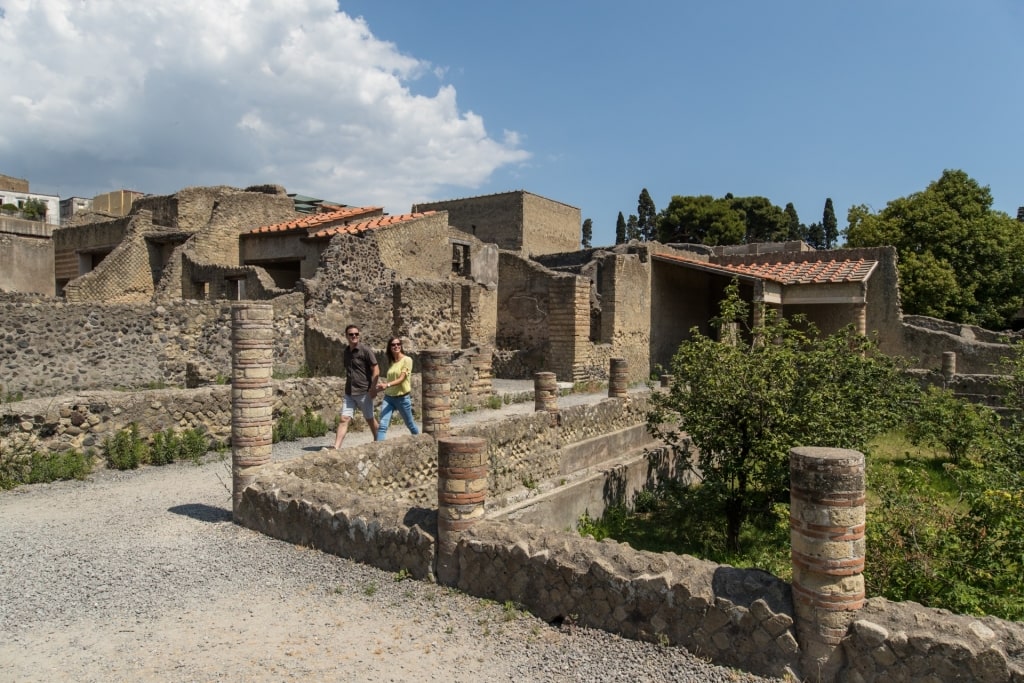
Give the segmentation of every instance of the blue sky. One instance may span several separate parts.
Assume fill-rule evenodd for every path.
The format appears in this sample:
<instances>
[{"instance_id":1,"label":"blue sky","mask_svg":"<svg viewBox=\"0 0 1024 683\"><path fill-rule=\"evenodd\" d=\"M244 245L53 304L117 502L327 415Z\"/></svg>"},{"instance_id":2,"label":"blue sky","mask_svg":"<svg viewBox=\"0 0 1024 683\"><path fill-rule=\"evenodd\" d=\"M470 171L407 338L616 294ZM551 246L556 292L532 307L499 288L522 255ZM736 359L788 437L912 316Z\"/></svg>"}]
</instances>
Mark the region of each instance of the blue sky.
<instances>
[{"instance_id":1,"label":"blue sky","mask_svg":"<svg viewBox=\"0 0 1024 683\"><path fill-rule=\"evenodd\" d=\"M289 190L353 204L383 204L390 213L407 212L413 202L523 189L573 205L595 222L594 244L612 243L616 215L635 213L638 193L646 186L660 211L675 194L762 195L781 206L793 201L804 223L820 220L825 198L832 197L841 227L849 206L864 203L879 211L891 199L922 190L948 168L961 169L992 190L995 208L1014 215L1024 198L1024 4L1015 0L811 2L635 2L523 0L514 3L411 0L224 0L216 5L188 0L107 7L67 0L0 0L0 72L25 74L0 100L0 173L29 178L34 191L85 196L120 187L165 194L189 185L279 183ZM28 25L48 38L42 54L25 35ZM112 22L121 24L120 43L105 34Z\"/></svg>"}]
</instances>

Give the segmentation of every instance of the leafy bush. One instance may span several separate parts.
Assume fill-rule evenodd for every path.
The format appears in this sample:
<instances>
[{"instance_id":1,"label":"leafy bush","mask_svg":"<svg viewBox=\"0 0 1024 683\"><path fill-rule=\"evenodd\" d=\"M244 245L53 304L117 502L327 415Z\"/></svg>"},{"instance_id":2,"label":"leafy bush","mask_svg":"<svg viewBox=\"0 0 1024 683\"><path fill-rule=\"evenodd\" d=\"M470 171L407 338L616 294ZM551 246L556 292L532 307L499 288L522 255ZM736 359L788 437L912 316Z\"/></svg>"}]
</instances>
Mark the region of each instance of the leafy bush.
<instances>
[{"instance_id":1,"label":"leafy bush","mask_svg":"<svg viewBox=\"0 0 1024 683\"><path fill-rule=\"evenodd\" d=\"M173 463L177 458L182 442L171 427L161 432L157 432L152 435L149 447L149 463L158 466Z\"/></svg>"},{"instance_id":2,"label":"leafy bush","mask_svg":"<svg viewBox=\"0 0 1024 683\"><path fill-rule=\"evenodd\" d=\"M178 459L183 460L188 460L198 465L200 460L210 449L210 441L206 434L196 429L185 429L181 435L181 441Z\"/></svg>"},{"instance_id":3,"label":"leafy bush","mask_svg":"<svg viewBox=\"0 0 1024 683\"><path fill-rule=\"evenodd\" d=\"M188 460L197 464L209 449L209 440L201 431L191 428L184 430L179 434L175 432L172 427L160 432L154 433L149 444L149 462L154 465L163 465L182 460Z\"/></svg>"},{"instance_id":4,"label":"leafy bush","mask_svg":"<svg viewBox=\"0 0 1024 683\"><path fill-rule=\"evenodd\" d=\"M108 437L104 442L103 447L106 460L111 468L122 470L134 469L148 461L149 455L147 443L139 437L137 424L132 423L129 427L120 430L112 437Z\"/></svg>"},{"instance_id":5,"label":"leafy bush","mask_svg":"<svg viewBox=\"0 0 1024 683\"><path fill-rule=\"evenodd\" d=\"M930 387L922 395L916 410L909 417L907 431L910 443L944 447L953 462L958 464L972 452L980 457L989 450L999 425L999 417L994 410L956 397L950 390Z\"/></svg>"},{"instance_id":6,"label":"leafy bush","mask_svg":"<svg viewBox=\"0 0 1024 683\"><path fill-rule=\"evenodd\" d=\"M61 480L68 480L72 479L83 480L91 471L92 467L91 456L87 453L71 450L58 453L34 453L30 459L28 480L24 483L43 483Z\"/></svg>"},{"instance_id":7,"label":"leafy bush","mask_svg":"<svg viewBox=\"0 0 1024 683\"><path fill-rule=\"evenodd\" d=\"M69 450L57 453L43 452L28 452L23 449L8 449L0 454L0 489L10 489L23 484L45 483L60 480L83 479L90 473L92 464L90 454Z\"/></svg>"},{"instance_id":8,"label":"leafy bush","mask_svg":"<svg viewBox=\"0 0 1024 683\"><path fill-rule=\"evenodd\" d=\"M288 408L282 410L273 428L272 435L273 444L283 441L292 441L306 437L317 437L325 435L328 430L327 424L320 415L307 407L302 417L297 419Z\"/></svg>"}]
</instances>

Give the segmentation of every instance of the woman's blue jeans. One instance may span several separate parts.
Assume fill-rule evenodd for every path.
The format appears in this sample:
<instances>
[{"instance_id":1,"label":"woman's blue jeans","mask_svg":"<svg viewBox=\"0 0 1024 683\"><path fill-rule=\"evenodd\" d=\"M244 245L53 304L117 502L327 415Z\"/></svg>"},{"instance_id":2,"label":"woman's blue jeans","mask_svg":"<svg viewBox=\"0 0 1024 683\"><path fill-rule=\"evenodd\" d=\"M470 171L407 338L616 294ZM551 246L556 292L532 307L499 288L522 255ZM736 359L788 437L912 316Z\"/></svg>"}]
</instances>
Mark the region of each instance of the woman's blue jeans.
<instances>
[{"instance_id":1,"label":"woman's blue jeans","mask_svg":"<svg viewBox=\"0 0 1024 683\"><path fill-rule=\"evenodd\" d=\"M393 412L397 411L412 434L417 435L420 431L414 420L412 409L412 402L410 393L400 397L384 396L377 435L377 441L384 440L392 417Z\"/></svg>"}]
</instances>

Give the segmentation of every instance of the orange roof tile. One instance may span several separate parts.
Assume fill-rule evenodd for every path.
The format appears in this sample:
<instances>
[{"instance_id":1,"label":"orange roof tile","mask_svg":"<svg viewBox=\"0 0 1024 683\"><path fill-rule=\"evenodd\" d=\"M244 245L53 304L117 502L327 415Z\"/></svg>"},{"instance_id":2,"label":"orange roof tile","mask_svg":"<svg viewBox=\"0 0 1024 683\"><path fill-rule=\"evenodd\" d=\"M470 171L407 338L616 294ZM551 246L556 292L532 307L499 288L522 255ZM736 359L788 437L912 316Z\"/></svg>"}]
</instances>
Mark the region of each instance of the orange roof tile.
<instances>
[{"instance_id":1,"label":"orange roof tile","mask_svg":"<svg viewBox=\"0 0 1024 683\"><path fill-rule=\"evenodd\" d=\"M308 237L312 239L319 238L326 238L345 233L356 234L413 220L437 213L433 211L383 216L357 223L334 226L309 234Z\"/></svg>"},{"instance_id":2,"label":"orange roof tile","mask_svg":"<svg viewBox=\"0 0 1024 683\"><path fill-rule=\"evenodd\" d=\"M259 227L245 234L266 234L299 231L309 232L311 230L336 223L344 223L383 211L383 207L345 207L338 210L305 215L299 218L290 221Z\"/></svg>"},{"instance_id":3,"label":"orange roof tile","mask_svg":"<svg viewBox=\"0 0 1024 683\"><path fill-rule=\"evenodd\" d=\"M743 264L714 264L673 255L659 254L654 258L686 264L701 269L747 277L751 277L774 281L785 285L860 282L866 281L876 266L878 261L864 259L765 263Z\"/></svg>"}]
</instances>

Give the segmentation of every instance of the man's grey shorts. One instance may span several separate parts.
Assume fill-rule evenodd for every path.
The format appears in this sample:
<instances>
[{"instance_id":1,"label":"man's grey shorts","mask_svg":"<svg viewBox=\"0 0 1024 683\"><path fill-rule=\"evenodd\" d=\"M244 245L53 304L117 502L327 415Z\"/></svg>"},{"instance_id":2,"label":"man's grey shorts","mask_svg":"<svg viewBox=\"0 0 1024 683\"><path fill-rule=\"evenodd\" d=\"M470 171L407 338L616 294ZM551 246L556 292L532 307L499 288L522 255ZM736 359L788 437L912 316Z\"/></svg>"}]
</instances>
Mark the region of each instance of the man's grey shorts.
<instances>
[{"instance_id":1,"label":"man's grey shorts","mask_svg":"<svg viewBox=\"0 0 1024 683\"><path fill-rule=\"evenodd\" d=\"M374 402L369 393L352 396L347 394L344 397L344 405L342 413L342 419L351 419L354 415L356 408L359 407L363 415L368 422L374 420Z\"/></svg>"}]
</instances>

